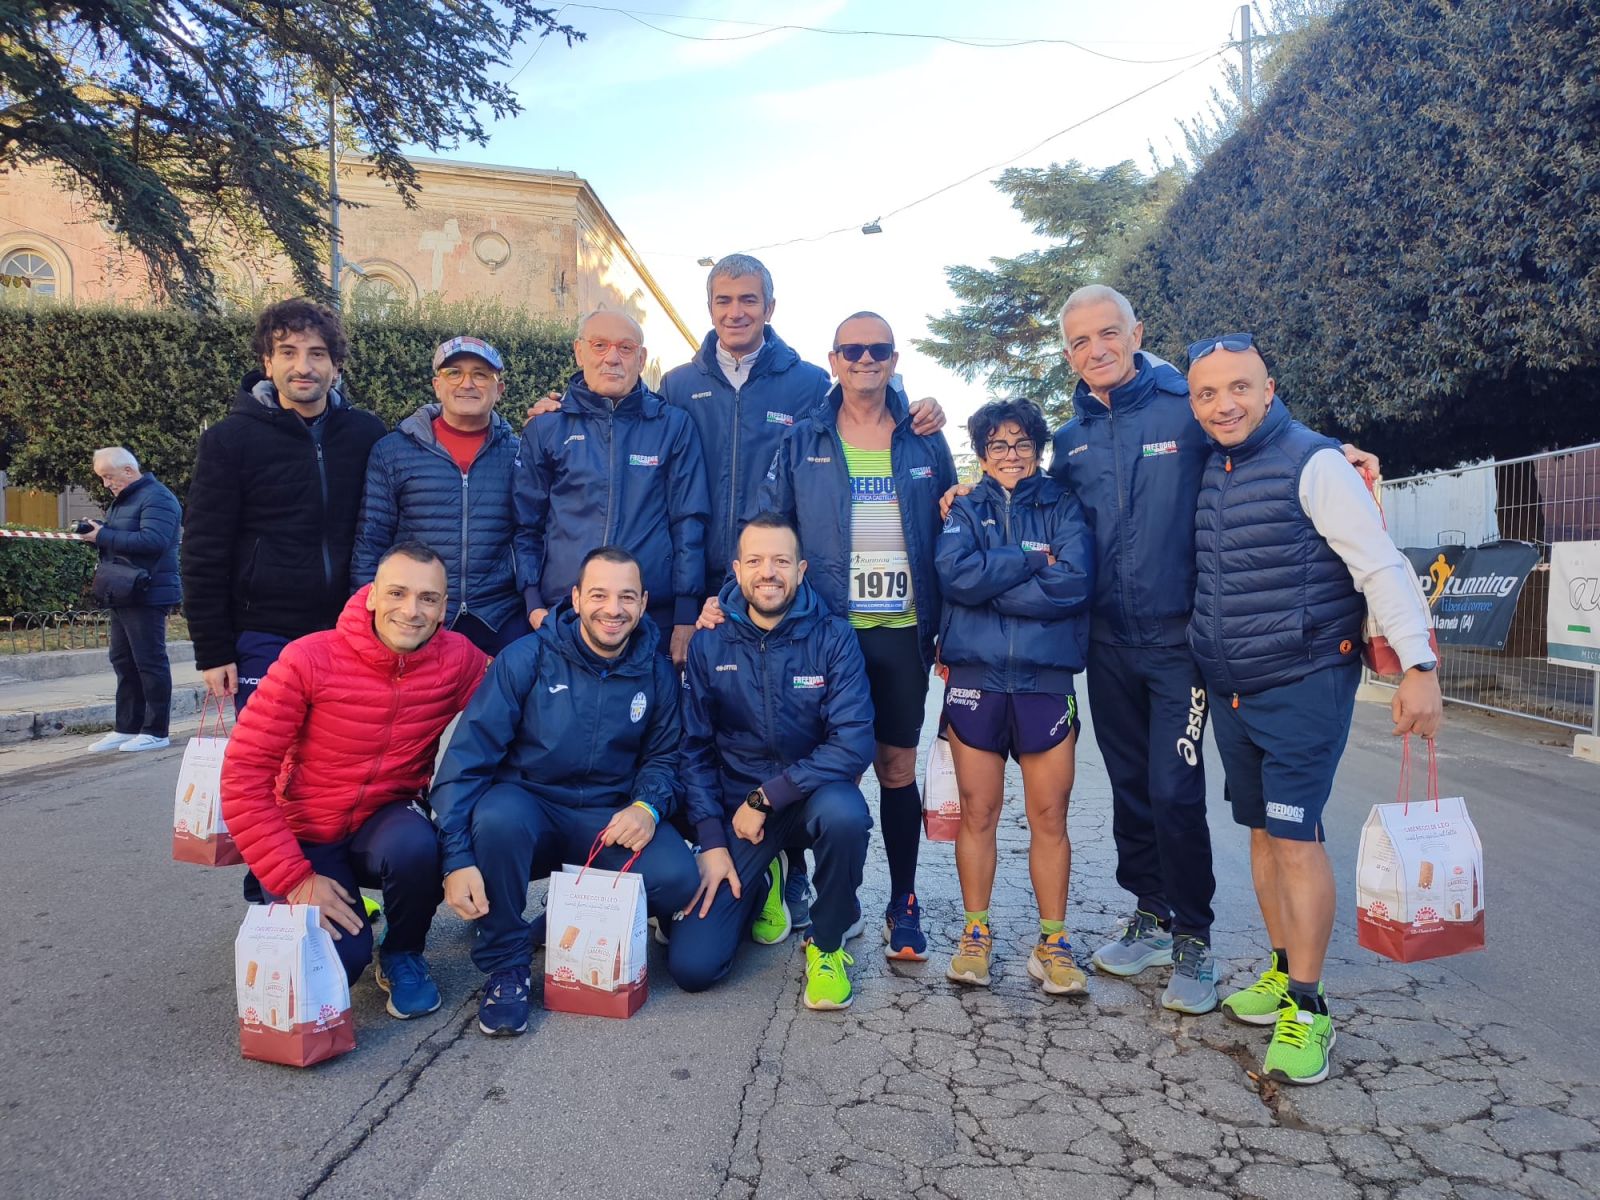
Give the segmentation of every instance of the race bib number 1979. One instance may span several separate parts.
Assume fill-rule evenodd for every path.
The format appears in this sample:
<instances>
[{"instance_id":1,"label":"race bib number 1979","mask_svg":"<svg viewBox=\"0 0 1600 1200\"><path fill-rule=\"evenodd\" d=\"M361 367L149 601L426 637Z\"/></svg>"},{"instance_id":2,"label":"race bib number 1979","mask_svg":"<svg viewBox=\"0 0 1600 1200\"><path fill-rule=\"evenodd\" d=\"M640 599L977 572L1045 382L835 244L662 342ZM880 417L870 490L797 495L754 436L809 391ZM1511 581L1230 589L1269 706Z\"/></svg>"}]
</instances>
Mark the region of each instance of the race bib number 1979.
<instances>
[{"instance_id":1,"label":"race bib number 1979","mask_svg":"<svg viewBox=\"0 0 1600 1200\"><path fill-rule=\"evenodd\" d=\"M908 557L904 552L864 552L851 554L849 607L852 612L903 613L909 610L911 603L911 582Z\"/></svg>"}]
</instances>

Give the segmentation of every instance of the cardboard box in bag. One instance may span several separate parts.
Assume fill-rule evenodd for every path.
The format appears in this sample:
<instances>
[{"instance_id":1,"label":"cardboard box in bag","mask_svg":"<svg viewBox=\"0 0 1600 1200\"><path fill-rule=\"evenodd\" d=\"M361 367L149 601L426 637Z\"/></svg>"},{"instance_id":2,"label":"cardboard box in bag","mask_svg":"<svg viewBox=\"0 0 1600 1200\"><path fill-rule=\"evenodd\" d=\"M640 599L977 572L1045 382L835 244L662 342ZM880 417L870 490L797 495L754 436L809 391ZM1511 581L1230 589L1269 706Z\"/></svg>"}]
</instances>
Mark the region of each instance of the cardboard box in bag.
<instances>
[{"instance_id":1,"label":"cardboard box in bag","mask_svg":"<svg viewBox=\"0 0 1600 1200\"><path fill-rule=\"evenodd\" d=\"M545 954L544 1002L546 1010L626 1019L638 1010L648 997L647 950L647 910L642 877L634 872L613 872L568 865L551 875L547 911L547 927L551 935Z\"/></svg>"},{"instance_id":2,"label":"cardboard box in bag","mask_svg":"<svg viewBox=\"0 0 1600 1200\"><path fill-rule=\"evenodd\" d=\"M226 737L197 736L186 745L176 788L173 829L172 856L174 860L208 866L237 865L244 861L223 820L220 799L220 774L228 741Z\"/></svg>"},{"instance_id":3,"label":"cardboard box in bag","mask_svg":"<svg viewBox=\"0 0 1600 1200\"><path fill-rule=\"evenodd\" d=\"M1410 962L1481 949L1485 946L1485 911L1482 846L1461 797L1431 801L1374 805L1363 828L1357 862L1358 939L1361 945L1397 961Z\"/></svg>"},{"instance_id":4,"label":"cardboard box in bag","mask_svg":"<svg viewBox=\"0 0 1600 1200\"><path fill-rule=\"evenodd\" d=\"M960 826L961 812L959 791L949 743L942 735L931 742L925 765L923 793L923 820L927 838L931 841L954 842Z\"/></svg>"},{"instance_id":5,"label":"cardboard box in bag","mask_svg":"<svg viewBox=\"0 0 1600 1200\"><path fill-rule=\"evenodd\" d=\"M353 1050L355 1045L348 980L329 934L321 927L318 906L281 904L251 905L236 939L236 991L241 1047L244 1058L300 1067L309 1066Z\"/></svg>"}]
</instances>

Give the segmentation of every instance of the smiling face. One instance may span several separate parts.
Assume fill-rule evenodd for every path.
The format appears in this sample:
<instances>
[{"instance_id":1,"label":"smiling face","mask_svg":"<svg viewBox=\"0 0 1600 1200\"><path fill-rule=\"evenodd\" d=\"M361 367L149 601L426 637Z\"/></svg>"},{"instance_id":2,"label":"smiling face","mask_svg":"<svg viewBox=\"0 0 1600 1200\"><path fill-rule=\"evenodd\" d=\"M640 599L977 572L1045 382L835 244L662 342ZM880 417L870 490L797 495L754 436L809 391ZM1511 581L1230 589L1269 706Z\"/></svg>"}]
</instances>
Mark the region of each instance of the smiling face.
<instances>
[{"instance_id":1,"label":"smiling face","mask_svg":"<svg viewBox=\"0 0 1600 1200\"><path fill-rule=\"evenodd\" d=\"M750 525L741 534L733 570L743 596L747 602L752 621L764 628L773 628L792 605L808 564L800 558L798 537L792 528Z\"/></svg>"},{"instance_id":2,"label":"smiling face","mask_svg":"<svg viewBox=\"0 0 1600 1200\"><path fill-rule=\"evenodd\" d=\"M328 346L322 335L314 329L299 331L283 331L274 339L271 354L263 358L263 372L275 386L281 406L292 408L307 417L314 417L323 410L329 392L339 376Z\"/></svg>"},{"instance_id":3,"label":"smiling face","mask_svg":"<svg viewBox=\"0 0 1600 1200\"><path fill-rule=\"evenodd\" d=\"M709 287L708 305L713 327L720 345L732 355L741 358L755 350L763 338L765 325L770 321L776 303L765 298L762 280L753 274L734 278L714 278Z\"/></svg>"},{"instance_id":4,"label":"smiling face","mask_svg":"<svg viewBox=\"0 0 1600 1200\"><path fill-rule=\"evenodd\" d=\"M1194 362L1189 369L1188 378L1192 411L1208 435L1221 446L1234 447L1245 441L1264 420L1275 396L1275 381L1268 376L1265 363L1254 349L1239 351L1217 349Z\"/></svg>"},{"instance_id":5,"label":"smiling face","mask_svg":"<svg viewBox=\"0 0 1600 1200\"><path fill-rule=\"evenodd\" d=\"M473 354L458 354L440 366L433 379L433 386L447 423L455 428L469 431L486 427L490 421L490 414L504 391L501 376L483 359Z\"/></svg>"},{"instance_id":6,"label":"smiling face","mask_svg":"<svg viewBox=\"0 0 1600 1200\"><path fill-rule=\"evenodd\" d=\"M1004 421L991 433L985 446L981 462L982 470L1009 491L1022 479L1035 473L1038 468L1038 447L1027 432L1014 421Z\"/></svg>"},{"instance_id":7,"label":"smiling face","mask_svg":"<svg viewBox=\"0 0 1600 1200\"><path fill-rule=\"evenodd\" d=\"M416 650L429 640L439 628L445 614L447 582L444 566L440 561L420 562L403 553L395 553L380 564L366 602L367 610L373 614L373 628L380 641L396 654L406 654Z\"/></svg>"},{"instance_id":8,"label":"smiling face","mask_svg":"<svg viewBox=\"0 0 1600 1200\"><path fill-rule=\"evenodd\" d=\"M1142 322L1132 322L1111 299L1081 305L1066 312L1062 320L1064 353L1070 364L1091 391L1103 400L1110 391L1130 381L1138 371L1134 356L1142 344Z\"/></svg>"},{"instance_id":9,"label":"smiling face","mask_svg":"<svg viewBox=\"0 0 1600 1200\"><path fill-rule=\"evenodd\" d=\"M862 353L857 361L852 362L837 348L848 346L893 345L893 333L886 322L877 317L853 317L839 326L834 339L835 349L829 353L830 368L846 392L857 395L884 396L898 363L898 352L891 352L885 361L876 361L871 353Z\"/></svg>"},{"instance_id":10,"label":"smiling face","mask_svg":"<svg viewBox=\"0 0 1600 1200\"><path fill-rule=\"evenodd\" d=\"M624 314L613 312L597 312L586 321L573 345L578 366L582 370L585 383L593 393L615 401L627 397L638 383L647 355L640 326Z\"/></svg>"},{"instance_id":11,"label":"smiling face","mask_svg":"<svg viewBox=\"0 0 1600 1200\"><path fill-rule=\"evenodd\" d=\"M613 658L620 654L645 611L648 595L643 589L639 566L634 562L613 562L603 558L593 559L584 567L579 582L572 590L572 602L579 618L581 635L590 649L602 657Z\"/></svg>"}]
</instances>

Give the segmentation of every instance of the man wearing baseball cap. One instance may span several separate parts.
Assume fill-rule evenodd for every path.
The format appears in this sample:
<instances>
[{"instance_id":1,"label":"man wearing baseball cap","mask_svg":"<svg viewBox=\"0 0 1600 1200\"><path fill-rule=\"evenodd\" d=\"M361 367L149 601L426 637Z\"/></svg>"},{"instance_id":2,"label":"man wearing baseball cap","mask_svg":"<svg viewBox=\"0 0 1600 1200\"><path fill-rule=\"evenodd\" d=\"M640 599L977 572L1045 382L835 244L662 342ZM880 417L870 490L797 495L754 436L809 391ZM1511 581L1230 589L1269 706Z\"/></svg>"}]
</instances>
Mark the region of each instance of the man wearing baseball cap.
<instances>
[{"instance_id":1,"label":"man wearing baseball cap","mask_svg":"<svg viewBox=\"0 0 1600 1200\"><path fill-rule=\"evenodd\" d=\"M350 574L353 588L371 582L382 554L399 541L420 541L442 556L450 580L446 627L463 634L491 656L528 631L514 574L512 548L515 519L512 501L512 467L518 442L508 422L494 409L503 394L503 358L494 346L475 336L456 336L442 343L432 357L435 402L424 404L372 448Z\"/></svg>"}]
</instances>

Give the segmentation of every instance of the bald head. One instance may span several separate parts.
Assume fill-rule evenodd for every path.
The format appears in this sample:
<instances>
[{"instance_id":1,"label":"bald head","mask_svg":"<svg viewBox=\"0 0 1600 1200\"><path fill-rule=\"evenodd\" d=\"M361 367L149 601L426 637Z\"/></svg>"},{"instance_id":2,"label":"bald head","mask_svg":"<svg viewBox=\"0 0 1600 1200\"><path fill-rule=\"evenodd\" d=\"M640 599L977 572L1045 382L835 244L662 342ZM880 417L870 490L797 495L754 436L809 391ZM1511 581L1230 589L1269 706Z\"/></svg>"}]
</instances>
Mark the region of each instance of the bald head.
<instances>
[{"instance_id":1,"label":"bald head","mask_svg":"<svg viewBox=\"0 0 1600 1200\"><path fill-rule=\"evenodd\" d=\"M608 310L590 313L580 324L578 336L573 345L575 357L590 390L615 402L629 395L637 384L647 357L641 325L624 313Z\"/></svg>"}]
</instances>

